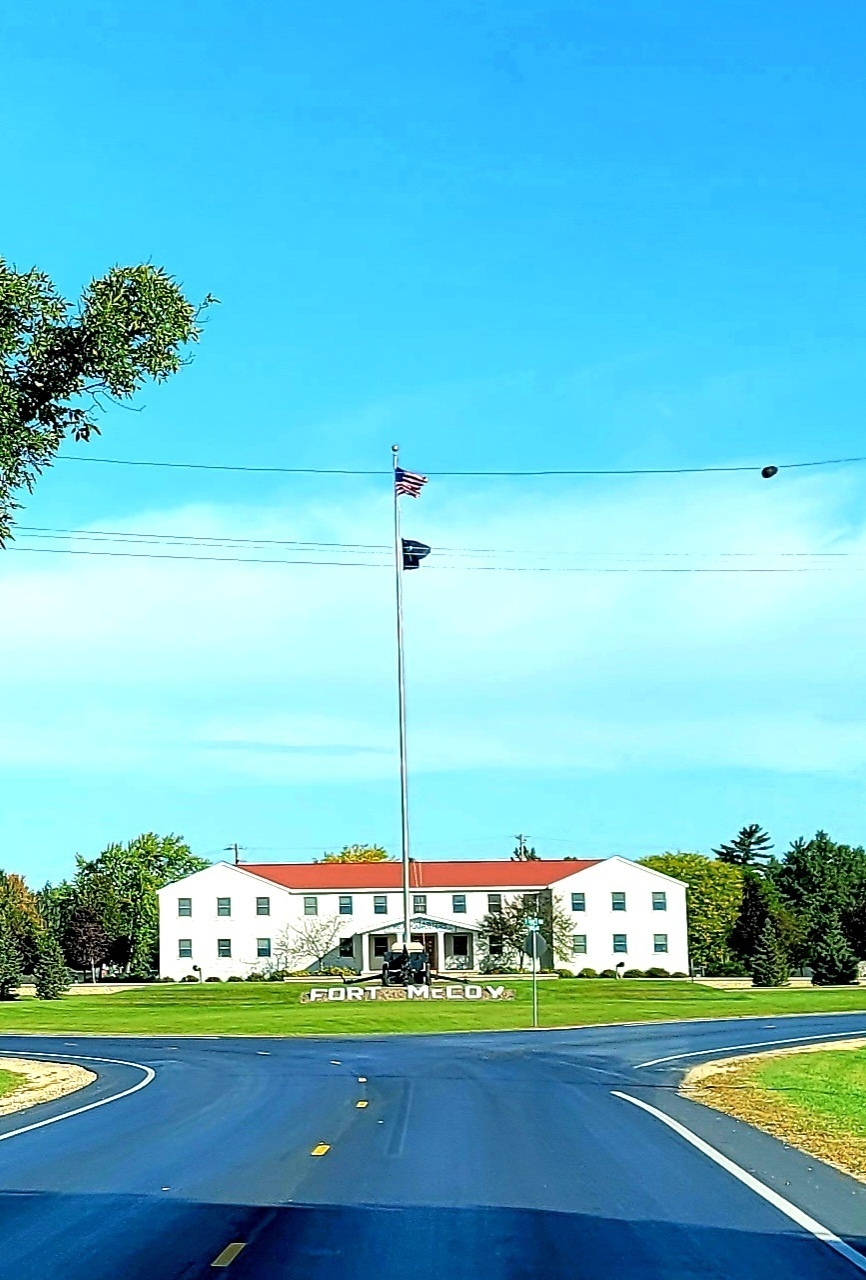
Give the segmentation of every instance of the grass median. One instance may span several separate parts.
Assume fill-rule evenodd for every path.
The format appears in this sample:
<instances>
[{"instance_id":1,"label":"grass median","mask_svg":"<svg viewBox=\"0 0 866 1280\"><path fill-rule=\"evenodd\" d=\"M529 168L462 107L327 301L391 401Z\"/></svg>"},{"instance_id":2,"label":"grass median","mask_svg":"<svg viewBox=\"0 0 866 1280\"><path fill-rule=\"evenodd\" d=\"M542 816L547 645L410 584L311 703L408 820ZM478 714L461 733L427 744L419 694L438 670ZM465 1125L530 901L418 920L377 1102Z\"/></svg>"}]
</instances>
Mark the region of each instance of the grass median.
<instances>
[{"instance_id":1,"label":"grass median","mask_svg":"<svg viewBox=\"0 0 866 1280\"><path fill-rule=\"evenodd\" d=\"M683 1091L689 1097L765 1130L792 1146L866 1180L866 1046L862 1040L854 1043L783 1050L699 1067L685 1083Z\"/></svg>"},{"instance_id":2,"label":"grass median","mask_svg":"<svg viewBox=\"0 0 866 1280\"><path fill-rule=\"evenodd\" d=\"M465 1031L524 1028L531 1025L531 983L500 981L516 991L513 1001L370 1002L301 1004L301 985L232 983L193 985L157 985L112 993L75 994L54 1002L25 997L0 1005L0 1033L73 1032L120 1035L128 1034L281 1035ZM539 984L539 1022L546 1027L634 1021L852 1011L866 1011L866 988L747 990L725 991L680 981L596 980L550 980Z\"/></svg>"}]
</instances>

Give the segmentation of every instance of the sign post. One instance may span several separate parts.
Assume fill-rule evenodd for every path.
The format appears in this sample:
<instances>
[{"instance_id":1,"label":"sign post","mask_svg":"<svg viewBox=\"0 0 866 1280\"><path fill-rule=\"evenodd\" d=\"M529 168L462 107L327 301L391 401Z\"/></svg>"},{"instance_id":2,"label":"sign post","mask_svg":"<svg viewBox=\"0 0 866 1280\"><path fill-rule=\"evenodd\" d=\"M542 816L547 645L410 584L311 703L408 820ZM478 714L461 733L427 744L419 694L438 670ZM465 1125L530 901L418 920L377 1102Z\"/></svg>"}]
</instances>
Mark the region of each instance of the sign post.
<instances>
[{"instance_id":1,"label":"sign post","mask_svg":"<svg viewBox=\"0 0 866 1280\"><path fill-rule=\"evenodd\" d=\"M532 1028L538 1028L538 998L537 981L538 959L538 932L541 926L541 920L536 917L527 917L525 923L528 933L529 953L531 957L532 971Z\"/></svg>"}]
</instances>

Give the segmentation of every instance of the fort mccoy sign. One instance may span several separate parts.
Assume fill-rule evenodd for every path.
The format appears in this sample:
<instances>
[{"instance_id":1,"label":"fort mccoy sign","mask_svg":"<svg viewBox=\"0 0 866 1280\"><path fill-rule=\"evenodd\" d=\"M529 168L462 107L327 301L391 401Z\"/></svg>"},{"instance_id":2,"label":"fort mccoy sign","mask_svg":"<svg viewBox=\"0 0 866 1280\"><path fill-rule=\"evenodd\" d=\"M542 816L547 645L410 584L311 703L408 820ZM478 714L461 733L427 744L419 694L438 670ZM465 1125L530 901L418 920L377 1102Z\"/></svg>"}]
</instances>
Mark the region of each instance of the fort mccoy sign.
<instances>
[{"instance_id":1,"label":"fort mccoy sign","mask_svg":"<svg viewBox=\"0 0 866 1280\"><path fill-rule=\"evenodd\" d=\"M355 986L333 986L325 988L312 988L300 996L300 1003L329 1002L358 1003L362 1002L399 1000L425 1003L444 1001L514 1000L515 992L502 986L471 984L462 985L447 985L439 986L411 985L407 987Z\"/></svg>"}]
</instances>

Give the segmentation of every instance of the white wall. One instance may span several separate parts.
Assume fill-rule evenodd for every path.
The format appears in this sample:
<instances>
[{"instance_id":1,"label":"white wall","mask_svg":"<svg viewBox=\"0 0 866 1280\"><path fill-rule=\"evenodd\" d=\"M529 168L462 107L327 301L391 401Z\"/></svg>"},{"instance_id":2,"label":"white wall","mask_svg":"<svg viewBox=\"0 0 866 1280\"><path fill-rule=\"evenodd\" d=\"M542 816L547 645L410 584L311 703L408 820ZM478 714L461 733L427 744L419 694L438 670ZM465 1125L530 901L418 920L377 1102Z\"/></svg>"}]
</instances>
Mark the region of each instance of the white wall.
<instances>
[{"instance_id":1,"label":"white wall","mask_svg":"<svg viewBox=\"0 0 866 1280\"><path fill-rule=\"evenodd\" d=\"M373 890L351 890L352 915L339 913L340 894L329 890L315 895L288 889L230 864L219 863L160 890L160 974L180 980L199 965L204 976L227 977L280 966L279 939L288 928L302 928L306 920L339 920L339 937L371 932L393 933L403 917L400 890L387 891L385 913L375 911ZM673 971L688 972L684 884L624 859L613 857L553 885L553 894L573 923L573 933L586 936L587 953L556 956L557 967L606 969L624 961L626 968L645 969L654 965ZM413 912L471 933L489 909L488 890L413 890ZM367 942L356 937L354 962L333 952L330 963L369 969ZM666 892L666 912L652 910L652 890ZM257 956L257 938L271 938L271 959ZM613 911L611 895L614 891L626 893L626 911ZM585 894L586 911L571 911L572 891ZM304 897L316 896L317 917L305 917ZM192 916L178 916L178 898L191 898ZM231 916L217 915L217 898L231 899ZM270 899L270 916L256 915L256 898ZM626 935L627 952L613 952L613 934ZM668 952L656 953L653 935L667 934ZM231 958L218 957L218 939L231 941ZM192 957L179 957L179 939L192 941ZM454 911L454 893L466 895L466 913ZM425 910L414 910L414 897L426 892ZM502 889L503 902L525 891ZM313 959L294 959L289 967L299 968Z\"/></svg>"}]
</instances>

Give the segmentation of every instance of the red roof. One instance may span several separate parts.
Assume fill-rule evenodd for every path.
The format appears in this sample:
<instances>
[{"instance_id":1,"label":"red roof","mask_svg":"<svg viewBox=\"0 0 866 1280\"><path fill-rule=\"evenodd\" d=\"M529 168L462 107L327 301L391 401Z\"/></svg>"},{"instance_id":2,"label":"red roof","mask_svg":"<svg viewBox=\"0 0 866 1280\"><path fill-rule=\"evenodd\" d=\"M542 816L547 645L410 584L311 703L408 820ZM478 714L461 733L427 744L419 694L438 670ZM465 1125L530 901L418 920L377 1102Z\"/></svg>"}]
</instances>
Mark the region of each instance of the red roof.
<instances>
[{"instance_id":1,"label":"red roof","mask_svg":"<svg viewBox=\"0 0 866 1280\"><path fill-rule=\"evenodd\" d=\"M495 889L528 889L545 887L596 864L600 860L544 860L524 862L506 861L456 861L422 862L413 860L410 865L410 884L415 890L460 888ZM242 869L290 889L329 890L400 889L402 882L402 868L399 862L368 863L240 864Z\"/></svg>"}]
</instances>

